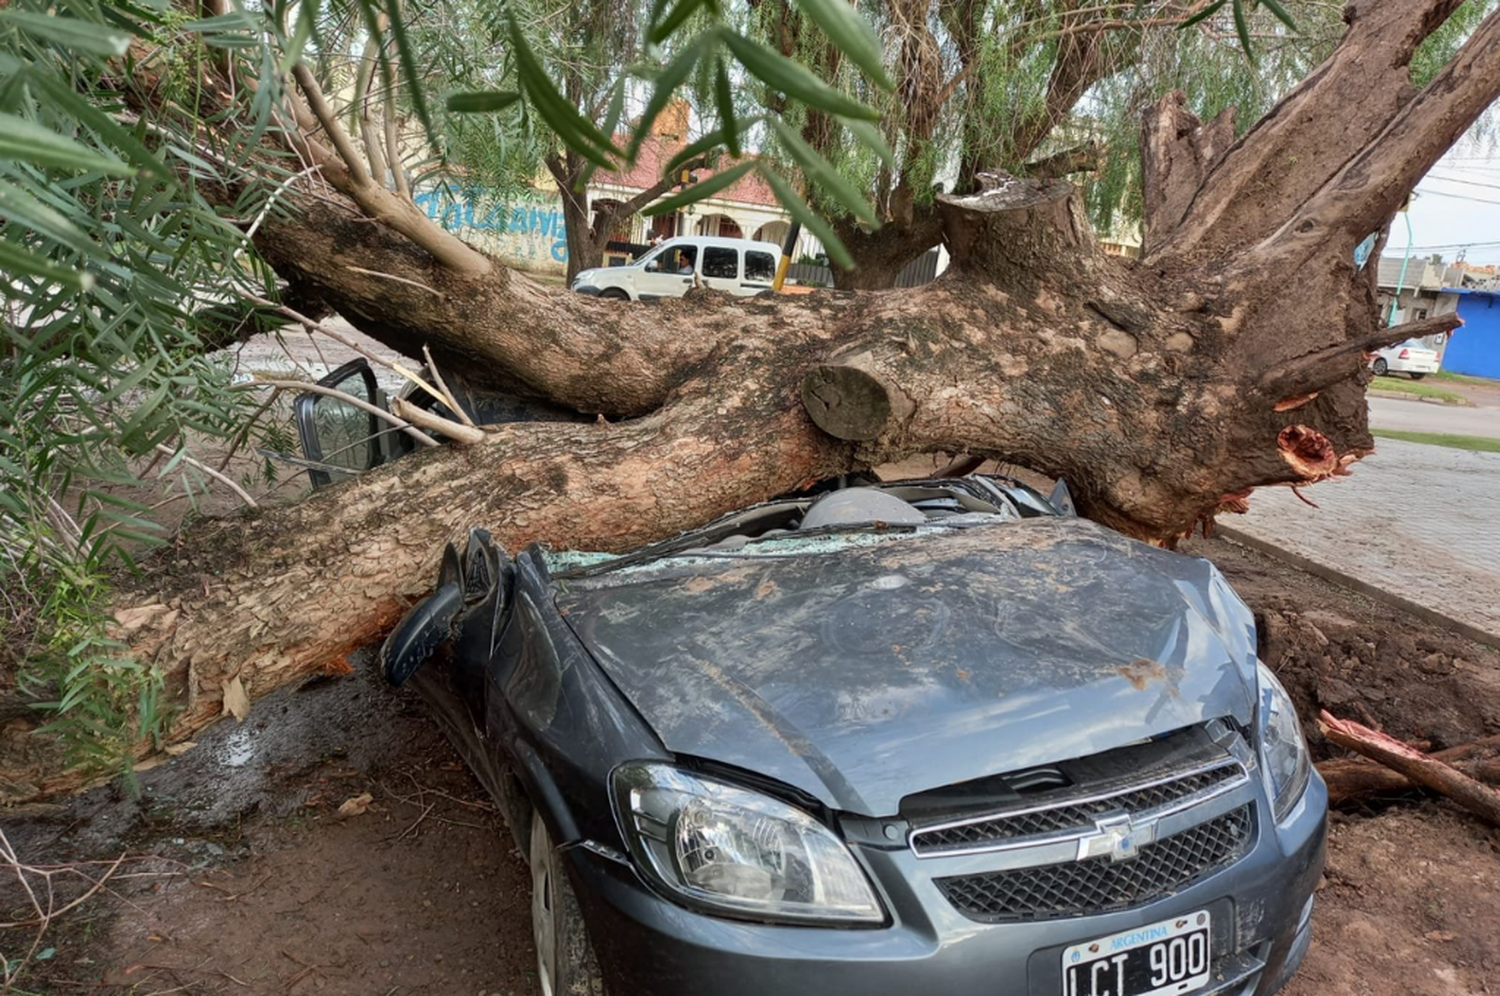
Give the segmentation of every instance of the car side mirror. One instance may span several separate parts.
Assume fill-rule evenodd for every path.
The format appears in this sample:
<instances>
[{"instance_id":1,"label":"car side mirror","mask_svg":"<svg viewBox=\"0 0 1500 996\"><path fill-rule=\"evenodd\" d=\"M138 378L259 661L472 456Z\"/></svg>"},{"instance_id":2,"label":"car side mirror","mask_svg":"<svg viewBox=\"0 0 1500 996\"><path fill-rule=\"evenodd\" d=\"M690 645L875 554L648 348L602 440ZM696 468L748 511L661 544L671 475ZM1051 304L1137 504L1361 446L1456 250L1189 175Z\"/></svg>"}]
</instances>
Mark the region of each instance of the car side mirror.
<instances>
[{"instance_id":1,"label":"car side mirror","mask_svg":"<svg viewBox=\"0 0 1500 996\"><path fill-rule=\"evenodd\" d=\"M1057 511L1061 516L1077 516L1077 511L1065 479L1059 478L1054 485L1048 497L1048 501Z\"/></svg>"},{"instance_id":2,"label":"car side mirror","mask_svg":"<svg viewBox=\"0 0 1500 996\"><path fill-rule=\"evenodd\" d=\"M652 273L660 272L660 266L659 261L653 260L646 263L644 268L645 272Z\"/></svg>"},{"instance_id":3,"label":"car side mirror","mask_svg":"<svg viewBox=\"0 0 1500 996\"><path fill-rule=\"evenodd\" d=\"M322 466L308 468L312 487L320 488L378 466L382 461L379 443L380 421L375 415L340 398L308 391L298 396L294 403L294 415L304 455L308 461ZM317 382L319 386L338 391L372 405L376 405L377 385L373 371L365 359L359 358L341 366Z\"/></svg>"}]
</instances>

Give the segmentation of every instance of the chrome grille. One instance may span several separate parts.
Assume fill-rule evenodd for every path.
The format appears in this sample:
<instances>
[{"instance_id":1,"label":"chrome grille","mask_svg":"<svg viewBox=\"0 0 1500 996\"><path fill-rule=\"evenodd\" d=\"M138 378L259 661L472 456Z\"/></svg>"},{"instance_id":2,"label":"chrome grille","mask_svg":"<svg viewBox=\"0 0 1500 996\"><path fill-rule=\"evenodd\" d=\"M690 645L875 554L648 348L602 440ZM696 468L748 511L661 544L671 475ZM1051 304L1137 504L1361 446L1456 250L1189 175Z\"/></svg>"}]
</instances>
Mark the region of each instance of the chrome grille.
<instances>
[{"instance_id":1,"label":"chrome grille","mask_svg":"<svg viewBox=\"0 0 1500 996\"><path fill-rule=\"evenodd\" d=\"M996 872L935 879L940 892L964 915L983 922L1044 919L1095 914L1147 903L1181 889L1241 858L1247 851L1253 832L1252 806L1247 805L1140 848L1137 858L1116 862L1107 857Z\"/></svg>"},{"instance_id":2,"label":"chrome grille","mask_svg":"<svg viewBox=\"0 0 1500 996\"><path fill-rule=\"evenodd\" d=\"M1197 802L1246 780L1244 770L1238 762L1229 762L1145 785L1081 799L1064 799L1042 806L945 823L936 827L914 830L910 838L914 852L924 857L1005 847L1029 840L1092 831L1098 818L1122 811L1138 816L1172 810L1180 804Z\"/></svg>"}]
</instances>

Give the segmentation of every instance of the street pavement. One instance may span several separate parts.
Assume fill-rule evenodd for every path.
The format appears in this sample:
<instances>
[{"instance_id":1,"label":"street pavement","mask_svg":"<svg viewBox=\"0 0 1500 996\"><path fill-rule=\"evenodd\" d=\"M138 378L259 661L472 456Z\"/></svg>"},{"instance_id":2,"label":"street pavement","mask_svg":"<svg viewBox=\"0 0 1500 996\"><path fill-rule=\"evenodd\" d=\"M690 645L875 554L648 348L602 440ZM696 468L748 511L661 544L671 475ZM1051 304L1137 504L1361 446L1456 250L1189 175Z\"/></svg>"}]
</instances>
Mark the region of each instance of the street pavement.
<instances>
[{"instance_id":1,"label":"street pavement","mask_svg":"<svg viewBox=\"0 0 1500 996\"><path fill-rule=\"evenodd\" d=\"M1248 515L1221 517L1222 525L1370 587L1380 589L1500 639L1500 453L1475 452L1391 439L1377 439L1377 452L1354 466L1352 476L1304 488L1301 493L1320 507L1309 507L1288 488L1261 488L1252 495ZM1372 425L1392 428L1500 436L1500 409L1464 409L1413 402L1371 399Z\"/></svg>"},{"instance_id":2,"label":"street pavement","mask_svg":"<svg viewBox=\"0 0 1500 996\"><path fill-rule=\"evenodd\" d=\"M1376 397L1369 397L1370 425L1380 428L1407 431L1494 437L1500 438L1500 407L1467 407Z\"/></svg>"}]
</instances>

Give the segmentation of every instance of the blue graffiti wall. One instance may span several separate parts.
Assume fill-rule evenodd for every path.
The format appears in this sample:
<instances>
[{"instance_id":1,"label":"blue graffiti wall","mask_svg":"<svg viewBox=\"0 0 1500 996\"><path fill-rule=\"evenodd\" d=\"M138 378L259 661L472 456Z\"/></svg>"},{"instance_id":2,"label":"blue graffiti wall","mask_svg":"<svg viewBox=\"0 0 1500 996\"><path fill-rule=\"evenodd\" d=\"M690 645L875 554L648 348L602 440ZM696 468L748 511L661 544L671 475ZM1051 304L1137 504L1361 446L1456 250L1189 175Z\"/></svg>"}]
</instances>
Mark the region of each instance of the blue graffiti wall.
<instances>
[{"instance_id":1,"label":"blue graffiti wall","mask_svg":"<svg viewBox=\"0 0 1500 996\"><path fill-rule=\"evenodd\" d=\"M1443 354L1442 369L1452 372L1490 378L1500 378L1500 293L1480 290L1461 289L1457 315L1466 323L1453 333Z\"/></svg>"},{"instance_id":2,"label":"blue graffiti wall","mask_svg":"<svg viewBox=\"0 0 1500 996\"><path fill-rule=\"evenodd\" d=\"M539 192L504 200L488 197L481 192L464 190L454 185L442 185L415 193L413 199L418 207L448 230L513 264L530 269L557 270L565 267L568 257L565 224L558 197Z\"/></svg>"}]
</instances>

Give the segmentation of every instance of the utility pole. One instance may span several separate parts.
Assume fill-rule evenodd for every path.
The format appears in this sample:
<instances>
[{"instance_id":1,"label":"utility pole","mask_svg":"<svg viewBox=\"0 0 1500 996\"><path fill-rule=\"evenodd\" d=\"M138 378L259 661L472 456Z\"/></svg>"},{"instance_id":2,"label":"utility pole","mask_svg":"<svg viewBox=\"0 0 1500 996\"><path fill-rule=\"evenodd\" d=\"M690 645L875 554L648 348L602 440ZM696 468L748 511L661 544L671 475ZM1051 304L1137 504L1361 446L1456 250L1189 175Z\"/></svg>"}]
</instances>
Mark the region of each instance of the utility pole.
<instances>
[{"instance_id":1,"label":"utility pole","mask_svg":"<svg viewBox=\"0 0 1500 996\"><path fill-rule=\"evenodd\" d=\"M1395 316L1400 295L1403 289L1411 254L1413 239L1412 229L1409 212L1410 194L1398 210L1404 216L1408 240L1395 292L1387 318L1387 326L1395 324Z\"/></svg>"},{"instance_id":2,"label":"utility pole","mask_svg":"<svg viewBox=\"0 0 1500 996\"><path fill-rule=\"evenodd\" d=\"M782 289L789 266L792 260L792 256L801 233L801 223L793 220L783 245L782 254L774 278L772 288L773 292L779 293Z\"/></svg>"}]
</instances>

